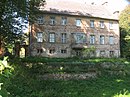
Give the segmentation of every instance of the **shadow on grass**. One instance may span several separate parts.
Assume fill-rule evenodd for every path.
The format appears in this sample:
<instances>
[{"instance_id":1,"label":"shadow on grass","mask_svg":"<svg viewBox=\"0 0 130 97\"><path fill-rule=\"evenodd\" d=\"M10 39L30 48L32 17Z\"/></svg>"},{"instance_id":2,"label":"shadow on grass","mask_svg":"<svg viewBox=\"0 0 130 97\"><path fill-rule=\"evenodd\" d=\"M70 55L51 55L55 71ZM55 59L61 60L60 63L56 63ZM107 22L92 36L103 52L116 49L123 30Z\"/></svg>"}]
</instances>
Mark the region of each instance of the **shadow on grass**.
<instances>
[{"instance_id":1,"label":"shadow on grass","mask_svg":"<svg viewBox=\"0 0 130 97\"><path fill-rule=\"evenodd\" d=\"M39 80L35 78L30 78L18 76L17 77L12 80L11 79L12 83L9 87L8 90L9 94L10 93L9 97L15 97L16 95L19 97L56 97L130 97L130 76L124 77L101 77L96 79L84 80Z\"/></svg>"},{"instance_id":2,"label":"shadow on grass","mask_svg":"<svg viewBox=\"0 0 130 97\"><path fill-rule=\"evenodd\" d=\"M18 65L15 64L14 66L16 66L15 69L13 77L12 76L9 80L10 82L7 86L7 88L9 95L8 97L130 97L130 75L128 76L106 76L99 77L95 79L83 80L46 80L38 79L38 77L36 77L39 73L35 75L34 75L35 73L32 72L37 72L35 67L34 70L35 71L31 72L30 71L31 68L26 67L22 62L20 66L19 64L21 63L17 63ZM39 71L39 68L38 69Z\"/></svg>"},{"instance_id":3,"label":"shadow on grass","mask_svg":"<svg viewBox=\"0 0 130 97\"><path fill-rule=\"evenodd\" d=\"M43 92L44 96L48 97L52 97L53 94L53 97L129 97L130 95L130 78L128 77L120 78L122 77L108 77L110 78L106 77L104 77L100 78L91 80L73 80L65 81L61 80L63 81L56 80L42 81L41 84L46 88L43 88Z\"/></svg>"}]
</instances>

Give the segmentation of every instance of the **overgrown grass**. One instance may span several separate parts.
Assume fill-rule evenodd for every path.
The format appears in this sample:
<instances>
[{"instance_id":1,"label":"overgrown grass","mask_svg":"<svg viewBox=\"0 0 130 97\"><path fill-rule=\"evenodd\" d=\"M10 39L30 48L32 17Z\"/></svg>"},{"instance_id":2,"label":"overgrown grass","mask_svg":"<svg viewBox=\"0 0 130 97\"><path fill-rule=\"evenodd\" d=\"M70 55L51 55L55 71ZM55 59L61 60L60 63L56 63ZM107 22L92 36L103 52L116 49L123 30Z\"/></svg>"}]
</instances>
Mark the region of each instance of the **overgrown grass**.
<instances>
[{"instance_id":1,"label":"overgrown grass","mask_svg":"<svg viewBox=\"0 0 130 97\"><path fill-rule=\"evenodd\" d=\"M115 77L101 77L96 79L86 80L66 80L68 81L62 80L37 80L39 79L25 77L25 78L20 75L20 76L12 80L12 85L11 83L8 89L9 93L10 91L10 96L8 97L126 97L124 96L129 97L130 95L130 76L124 77L125 78ZM120 95L122 96L119 96Z\"/></svg>"},{"instance_id":2,"label":"overgrown grass","mask_svg":"<svg viewBox=\"0 0 130 97\"><path fill-rule=\"evenodd\" d=\"M112 76L105 74L94 79L84 80L46 80L40 79L35 75L40 74L44 74L45 72L43 71L48 71L48 73L55 73L58 69L60 73L61 72L59 68L61 66L65 67L63 66L67 65L69 67L64 70L61 71L72 73L79 73L84 72L81 70L86 70L88 64L89 65L94 65L103 62L109 62L116 63L120 65L120 63L123 64L127 65L127 66L129 70L129 61L125 59L99 59L101 58L95 59L73 59L67 58L69 59L59 58L27 58L23 59L16 59L11 61L14 68L14 70L13 74L9 79L8 77L9 83L6 84L6 88L9 94L8 93L9 97L130 97L130 76L129 74L125 76L120 76L114 75ZM52 69L55 67L56 67L56 69ZM51 68L48 68L48 66L51 67ZM82 64L85 63L87 64ZM75 66L76 68L73 67Z\"/></svg>"},{"instance_id":3,"label":"overgrown grass","mask_svg":"<svg viewBox=\"0 0 130 97\"><path fill-rule=\"evenodd\" d=\"M27 58L22 58L21 61L24 62L33 63L42 62L46 63L44 62L94 62L96 63L101 62L105 62L103 61L108 62L123 62L127 60L128 59L122 58L54 58L40 57L25 57Z\"/></svg>"},{"instance_id":4,"label":"overgrown grass","mask_svg":"<svg viewBox=\"0 0 130 97\"><path fill-rule=\"evenodd\" d=\"M103 62L106 62L112 65L111 68L107 69L108 70L124 71L128 71L129 68L127 68L129 65L130 64L128 60L127 59L117 58L97 58L85 59L75 58L77 59L73 58L45 58L39 57L41 58L31 57L27 57L29 58L20 59L22 63L24 63L23 65L29 66L27 67L30 68L31 73L43 74L46 73L85 73L92 70L101 71L106 70L104 69L100 66Z\"/></svg>"}]
</instances>

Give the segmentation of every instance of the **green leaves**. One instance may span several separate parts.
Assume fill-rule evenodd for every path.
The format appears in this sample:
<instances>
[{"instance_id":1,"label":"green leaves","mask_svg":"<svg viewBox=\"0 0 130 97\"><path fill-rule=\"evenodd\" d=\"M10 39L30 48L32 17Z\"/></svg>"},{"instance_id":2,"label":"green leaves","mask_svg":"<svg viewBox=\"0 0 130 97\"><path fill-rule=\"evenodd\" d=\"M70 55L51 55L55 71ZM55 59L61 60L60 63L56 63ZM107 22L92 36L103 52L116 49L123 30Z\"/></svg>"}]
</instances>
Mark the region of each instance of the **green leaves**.
<instances>
[{"instance_id":1,"label":"green leaves","mask_svg":"<svg viewBox=\"0 0 130 97\"><path fill-rule=\"evenodd\" d=\"M119 21L120 27L126 30L127 32L130 31L130 27L129 22L130 24L130 17L129 19L130 15L130 5L128 5L122 12L120 16L120 20Z\"/></svg>"},{"instance_id":2,"label":"green leaves","mask_svg":"<svg viewBox=\"0 0 130 97\"><path fill-rule=\"evenodd\" d=\"M0 3L0 7L1 5L0 10L0 47L1 49L1 44L4 45L13 44L14 42L15 41L20 40L22 39L21 35L22 35L24 31L23 28L26 28L28 21L28 20L35 20L32 18L31 17L33 17L35 13L36 8L37 10L39 5L40 6L42 3L44 6L44 0L1 0ZM28 18L30 17L30 19Z\"/></svg>"},{"instance_id":3,"label":"green leaves","mask_svg":"<svg viewBox=\"0 0 130 97\"><path fill-rule=\"evenodd\" d=\"M119 23L120 29L121 33L120 31L121 35L120 33L121 41L120 40L121 43L121 55L124 57L130 57L130 50L129 52L130 47L129 42L130 44L130 5L128 5L122 12L120 15L119 19Z\"/></svg>"},{"instance_id":4,"label":"green leaves","mask_svg":"<svg viewBox=\"0 0 130 97\"><path fill-rule=\"evenodd\" d=\"M0 60L0 96L4 97L8 97L8 91L6 89L6 85L10 83L9 79L12 74L12 72L13 68L10 66L9 65L8 61L7 63L8 57L4 57L4 59L2 60Z\"/></svg>"}]
</instances>

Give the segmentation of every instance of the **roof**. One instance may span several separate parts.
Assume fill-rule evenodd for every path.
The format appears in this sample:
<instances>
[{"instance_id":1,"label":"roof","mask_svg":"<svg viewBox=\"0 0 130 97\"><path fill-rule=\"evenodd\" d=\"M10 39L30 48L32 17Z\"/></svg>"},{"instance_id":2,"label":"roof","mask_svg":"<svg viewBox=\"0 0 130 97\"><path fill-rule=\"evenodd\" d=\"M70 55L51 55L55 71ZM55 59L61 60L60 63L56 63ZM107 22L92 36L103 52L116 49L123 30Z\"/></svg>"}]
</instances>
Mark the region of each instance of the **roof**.
<instances>
[{"instance_id":1,"label":"roof","mask_svg":"<svg viewBox=\"0 0 130 97\"><path fill-rule=\"evenodd\" d=\"M66 0L48 0L45 5L43 9L43 7L40 7L40 9L41 11L53 13L60 14L76 15L80 16L95 17L107 19L119 20L118 19L113 13L109 12L109 10L104 6L106 5L98 5L92 4L80 3L69 0L65 1Z\"/></svg>"}]
</instances>

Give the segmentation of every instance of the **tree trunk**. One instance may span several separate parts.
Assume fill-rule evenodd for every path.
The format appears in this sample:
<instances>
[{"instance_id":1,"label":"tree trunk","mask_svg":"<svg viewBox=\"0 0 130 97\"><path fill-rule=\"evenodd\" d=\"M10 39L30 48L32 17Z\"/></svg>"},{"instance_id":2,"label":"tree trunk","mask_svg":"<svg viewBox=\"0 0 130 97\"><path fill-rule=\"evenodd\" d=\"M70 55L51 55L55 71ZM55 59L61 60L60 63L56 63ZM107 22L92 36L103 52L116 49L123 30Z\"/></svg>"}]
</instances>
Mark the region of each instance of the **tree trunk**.
<instances>
[{"instance_id":1,"label":"tree trunk","mask_svg":"<svg viewBox=\"0 0 130 97\"><path fill-rule=\"evenodd\" d=\"M1 57L3 53L2 44L2 40L0 35L0 55Z\"/></svg>"}]
</instances>

